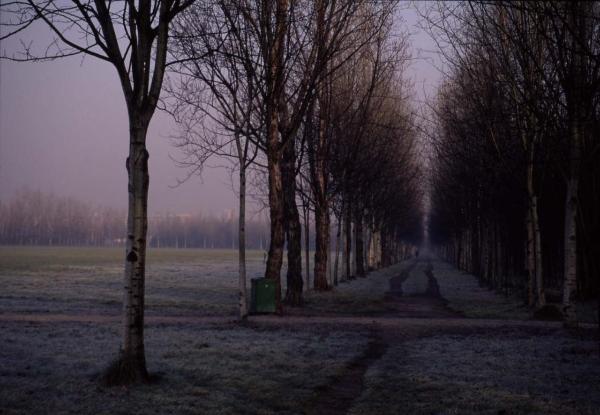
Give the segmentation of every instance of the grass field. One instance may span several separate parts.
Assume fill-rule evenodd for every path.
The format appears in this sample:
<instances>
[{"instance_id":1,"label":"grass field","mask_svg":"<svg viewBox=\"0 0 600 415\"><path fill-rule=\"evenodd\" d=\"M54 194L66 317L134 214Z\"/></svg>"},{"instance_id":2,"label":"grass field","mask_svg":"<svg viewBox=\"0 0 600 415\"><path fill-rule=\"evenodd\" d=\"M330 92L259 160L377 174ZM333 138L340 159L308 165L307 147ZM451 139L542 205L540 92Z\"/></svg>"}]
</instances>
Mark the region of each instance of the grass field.
<instances>
[{"instance_id":1,"label":"grass field","mask_svg":"<svg viewBox=\"0 0 600 415\"><path fill-rule=\"evenodd\" d=\"M122 248L50 247L0 247L0 282L4 288L1 294L0 311L39 313L43 312L64 313L83 312L87 310L102 314L112 314L120 312L124 254ZM146 301L148 313L175 314L234 315L236 311L237 281L237 252L229 250L173 249L150 249L147 256L146 287ZM248 251L248 278L261 277L264 269L263 253L258 251Z\"/></svg>"},{"instance_id":2,"label":"grass field","mask_svg":"<svg viewBox=\"0 0 600 415\"><path fill-rule=\"evenodd\" d=\"M326 330L316 327L310 330L270 329L228 323L214 327L198 324L146 323L146 345L149 372L160 375L157 384L130 389L108 389L99 386L98 376L116 354L120 339L120 325L116 319L103 323L40 323L0 322L0 413L17 414L42 413L64 414L173 413L249 414L294 413L317 397L315 391L331 382L350 360L362 352L368 340L368 332L357 330ZM0 313L18 313L120 316L124 250L111 248L0 247ZM146 297L147 315L186 316L235 316L237 301L237 252L228 250L154 249L148 251ZM263 252L251 250L248 254L248 278L261 277L264 270Z\"/></svg>"},{"instance_id":3,"label":"grass field","mask_svg":"<svg viewBox=\"0 0 600 415\"><path fill-rule=\"evenodd\" d=\"M36 272L45 271L49 269L73 269L79 267L98 267L103 266L110 267L115 266L119 267L123 265L125 254L124 248L72 247L22 246L0 246L0 271ZM212 262L229 263L237 263L237 250L199 249L181 249L162 248L158 249L148 249L147 258L148 265L181 263L201 265ZM247 260L251 263L263 261L263 251L247 250Z\"/></svg>"},{"instance_id":4,"label":"grass field","mask_svg":"<svg viewBox=\"0 0 600 415\"><path fill-rule=\"evenodd\" d=\"M351 415L400 414L600 414L600 360L594 335L566 332L559 323L535 322L517 298L506 298L478 286L475 278L439 261L432 261L439 288L450 314L416 319L403 304L429 304L422 291L427 287L427 260L412 260L370 273L368 277L341 283L334 291L306 293L306 308L289 311L294 322L253 318L248 325L235 322L237 295L237 252L226 250L162 249L148 251L146 294L146 351L148 370L159 379L155 383L127 388L105 388L98 378L119 350L123 262L123 249L36 247L0 247L0 414L329 414L319 409L324 396L332 396L335 385L345 383L356 364L368 356L374 341L382 351L353 382L358 391L339 404ZM248 278L261 277L264 270L263 252L253 251L248 254ZM400 300L389 300L390 278L406 275ZM5 316L15 315L38 318L23 321ZM72 316L75 320L51 320L56 316ZM85 316L98 316L97 320L85 320ZM405 318L395 318L401 309Z\"/></svg>"}]
</instances>

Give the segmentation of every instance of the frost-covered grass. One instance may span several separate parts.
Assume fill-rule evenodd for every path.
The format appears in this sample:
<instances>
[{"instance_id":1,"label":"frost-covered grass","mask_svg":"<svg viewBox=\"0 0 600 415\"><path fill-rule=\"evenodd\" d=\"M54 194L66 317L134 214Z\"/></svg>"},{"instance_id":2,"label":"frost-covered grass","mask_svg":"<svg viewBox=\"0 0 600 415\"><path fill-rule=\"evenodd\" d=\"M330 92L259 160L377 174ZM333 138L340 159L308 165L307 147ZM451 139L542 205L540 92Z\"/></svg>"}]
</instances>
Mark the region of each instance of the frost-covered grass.
<instances>
[{"instance_id":1,"label":"frost-covered grass","mask_svg":"<svg viewBox=\"0 0 600 415\"><path fill-rule=\"evenodd\" d=\"M327 292L310 292L306 294L306 309L313 312L322 313L333 313L343 315L374 315L392 312L396 309L384 297L390 289L390 278L400 275L403 270L414 261L410 259L399 264L383 269L368 273L366 278L358 278L348 281L340 282L338 286Z\"/></svg>"},{"instance_id":2,"label":"frost-covered grass","mask_svg":"<svg viewBox=\"0 0 600 415\"><path fill-rule=\"evenodd\" d=\"M394 305L406 298L389 297L390 280L415 264L414 259L342 284L329 293L307 292L306 314L324 314L332 320L320 326L307 318L303 325L277 324L275 317L268 326L256 319L248 327L222 322L212 326L200 318L181 319L179 324L146 322L146 351L149 371L161 378L157 383L125 389L99 387L98 375L116 355L120 339L118 323L109 318L103 323L50 322L38 323L0 321L0 414L62 413L126 414L130 413L285 414L306 413L331 383L349 373L343 369L365 351L369 334L365 325L336 325L336 316L368 316L371 330L377 330L377 317L395 317L398 312ZM600 413L600 365L595 343L587 338L577 339L558 329L515 328L514 322L498 322L497 329L473 328L474 321L456 319L415 321L399 320L393 329L383 323L380 330L388 351L367 370L363 392L354 403L351 414L554 413ZM0 248L0 313L120 314L122 283L122 250L90 248ZM237 276L237 254L233 250L149 250L146 289L147 313L151 315L234 315L236 310ZM434 274L450 307L471 317L528 319L528 314L516 299L509 299L479 286L476 279L434 259ZM421 257L402 286L409 304L430 299L417 296L427 288L426 263ZM263 276L263 252L249 253L248 278ZM413 317L416 308L406 307L402 316Z\"/></svg>"},{"instance_id":3,"label":"frost-covered grass","mask_svg":"<svg viewBox=\"0 0 600 415\"><path fill-rule=\"evenodd\" d=\"M0 247L0 283L3 288L0 294L0 312L23 313L80 313L113 314L119 313L122 299L123 249L115 248L15 247ZM237 251L229 250L171 249L149 249L147 260L146 283L146 301L148 314L175 314L232 315L236 313L238 276ZM248 278L261 277L264 270L263 254L259 251L248 251Z\"/></svg>"},{"instance_id":4,"label":"frost-covered grass","mask_svg":"<svg viewBox=\"0 0 600 415\"><path fill-rule=\"evenodd\" d=\"M448 307L462 313L465 317L474 318L492 318L524 320L531 318L531 312L519 298L513 296L507 297L485 287L480 286L475 276L466 273L457 269L448 263L432 257L433 273L438 282L441 294L448 302Z\"/></svg>"},{"instance_id":5,"label":"frost-covered grass","mask_svg":"<svg viewBox=\"0 0 600 415\"><path fill-rule=\"evenodd\" d=\"M0 246L0 268L3 272L14 271L21 273L32 272L45 272L49 270L57 271L107 267L122 267L124 263L125 248L85 247L39 246ZM170 263L202 264L206 262L223 261L227 262L237 260L237 251L221 249L194 249L148 248L147 261L148 265ZM246 252L249 260L254 261L262 259L262 251L250 250Z\"/></svg>"},{"instance_id":6,"label":"frost-covered grass","mask_svg":"<svg viewBox=\"0 0 600 415\"><path fill-rule=\"evenodd\" d=\"M306 404L314 401L316 391L338 376L343 367L366 347L367 333L358 332L306 330L263 330L245 327L205 328L195 325L156 325L148 327L146 333L147 362L150 372L159 375L158 383L130 388L106 388L99 386L98 375L116 354L119 341L118 327L89 324L58 324L8 323L0 324L0 413L15 414L93 414L169 413L188 414L293 414L302 413Z\"/></svg>"},{"instance_id":7,"label":"frost-covered grass","mask_svg":"<svg viewBox=\"0 0 600 415\"><path fill-rule=\"evenodd\" d=\"M445 334L394 343L382 358L369 368L365 377L366 389L349 413L354 415L363 414L535 414L600 414L600 362L596 340L575 339L560 331L542 334L516 330L504 330L500 333L458 334Z\"/></svg>"}]
</instances>

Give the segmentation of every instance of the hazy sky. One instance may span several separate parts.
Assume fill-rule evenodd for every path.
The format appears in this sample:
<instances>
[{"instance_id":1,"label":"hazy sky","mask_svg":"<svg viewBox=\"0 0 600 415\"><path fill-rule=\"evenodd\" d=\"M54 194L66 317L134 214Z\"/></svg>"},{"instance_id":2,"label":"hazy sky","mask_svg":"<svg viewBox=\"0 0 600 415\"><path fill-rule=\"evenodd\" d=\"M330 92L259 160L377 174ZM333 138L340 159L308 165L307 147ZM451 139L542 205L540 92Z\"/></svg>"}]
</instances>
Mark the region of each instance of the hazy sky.
<instances>
[{"instance_id":1,"label":"hazy sky","mask_svg":"<svg viewBox=\"0 0 600 415\"><path fill-rule=\"evenodd\" d=\"M84 60L78 57L43 63L17 63L0 60L0 199L5 200L22 187L76 197L97 204L125 208L127 199L127 185L125 165L128 149L128 129L125 103L115 71L109 64L88 57ZM177 150L171 146L169 136L176 132L175 124L168 115L157 111L151 124L148 136L150 179L149 209L152 213L169 211L176 213L207 211L215 213L238 206L232 191L229 176L225 169L206 169L201 177L194 177L180 187L171 188L186 172L175 166L169 155L177 157ZM412 8L401 11L407 29L410 33L414 59L408 74L414 81L417 100L422 98L424 89L430 96L439 79L439 74L424 56L430 56L425 51L435 49L432 40L416 26L419 17ZM19 47L18 40L2 42L0 49L9 53ZM215 160L214 165L224 163Z\"/></svg>"}]
</instances>

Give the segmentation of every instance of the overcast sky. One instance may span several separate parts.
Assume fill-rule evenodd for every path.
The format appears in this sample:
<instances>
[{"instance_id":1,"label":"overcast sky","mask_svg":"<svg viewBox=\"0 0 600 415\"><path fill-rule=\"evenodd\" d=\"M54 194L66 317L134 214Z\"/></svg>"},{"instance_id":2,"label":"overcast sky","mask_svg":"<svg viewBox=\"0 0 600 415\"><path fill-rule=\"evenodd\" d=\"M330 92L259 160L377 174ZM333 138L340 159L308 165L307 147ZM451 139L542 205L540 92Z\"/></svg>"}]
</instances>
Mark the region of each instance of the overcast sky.
<instances>
[{"instance_id":1,"label":"overcast sky","mask_svg":"<svg viewBox=\"0 0 600 415\"><path fill-rule=\"evenodd\" d=\"M17 63L0 60L0 200L8 200L17 189L26 188L76 197L82 200L106 206L126 208L127 184L125 162L128 150L128 128L125 104L116 73L109 64L90 58L83 60L79 57L43 63ZM171 188L186 172L175 166L169 155L177 157L177 150L171 146L169 136L177 131L169 115L157 112L151 124L148 137L150 180L149 208L151 213L165 212L184 213L201 211L216 213L238 206L232 190L228 172L224 169L206 169L201 177L195 177L177 188ZM439 74L429 62L434 45L427 35L417 27L418 16L413 8L401 10L406 30L411 33L413 59L408 75L413 79L417 101L422 100L424 91L431 96L439 80ZM0 49L9 54L19 47L18 40L2 42ZM224 163L215 160L215 165Z\"/></svg>"}]
</instances>

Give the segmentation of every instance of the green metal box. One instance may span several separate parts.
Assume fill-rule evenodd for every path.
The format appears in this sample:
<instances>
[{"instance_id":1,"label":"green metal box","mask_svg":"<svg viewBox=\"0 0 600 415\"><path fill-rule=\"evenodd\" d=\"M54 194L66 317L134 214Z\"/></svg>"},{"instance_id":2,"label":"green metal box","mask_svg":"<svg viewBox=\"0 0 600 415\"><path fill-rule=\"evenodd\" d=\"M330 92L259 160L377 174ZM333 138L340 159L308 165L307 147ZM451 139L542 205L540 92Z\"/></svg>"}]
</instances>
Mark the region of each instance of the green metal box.
<instances>
[{"instance_id":1,"label":"green metal box","mask_svg":"<svg viewBox=\"0 0 600 415\"><path fill-rule=\"evenodd\" d=\"M251 313L255 314L260 313L276 313L275 294L275 283L269 279L263 278L256 278L251 280Z\"/></svg>"}]
</instances>

